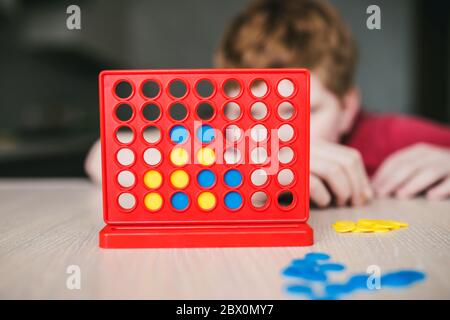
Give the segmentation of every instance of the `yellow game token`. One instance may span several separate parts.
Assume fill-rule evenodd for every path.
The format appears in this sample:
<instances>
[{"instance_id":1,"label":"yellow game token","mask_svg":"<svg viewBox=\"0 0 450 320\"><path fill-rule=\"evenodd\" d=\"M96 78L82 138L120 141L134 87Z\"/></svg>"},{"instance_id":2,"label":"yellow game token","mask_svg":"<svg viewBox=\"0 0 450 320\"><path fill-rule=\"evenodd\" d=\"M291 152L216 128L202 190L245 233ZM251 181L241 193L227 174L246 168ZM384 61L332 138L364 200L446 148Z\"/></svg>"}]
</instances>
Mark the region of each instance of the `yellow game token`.
<instances>
[{"instance_id":1,"label":"yellow game token","mask_svg":"<svg viewBox=\"0 0 450 320\"><path fill-rule=\"evenodd\" d=\"M375 224L373 220L361 219L357 221L357 226L365 227L370 228L372 228L374 225Z\"/></svg>"},{"instance_id":2,"label":"yellow game token","mask_svg":"<svg viewBox=\"0 0 450 320\"><path fill-rule=\"evenodd\" d=\"M173 187L180 189L182 189L186 187L189 183L189 175L183 170L175 170L170 176L170 181Z\"/></svg>"},{"instance_id":3,"label":"yellow game token","mask_svg":"<svg viewBox=\"0 0 450 320\"><path fill-rule=\"evenodd\" d=\"M351 221L339 221L335 222L332 226L335 231L339 233L351 232L356 233L374 233L372 232L381 233L388 232L399 229L403 227L408 227L408 223L390 220L381 220L363 219L359 219L356 224Z\"/></svg>"},{"instance_id":4,"label":"yellow game token","mask_svg":"<svg viewBox=\"0 0 450 320\"><path fill-rule=\"evenodd\" d=\"M343 221L339 221L332 225L332 226L335 231L339 233L344 233L353 231L355 228L355 223L354 223L350 221L345 222Z\"/></svg>"},{"instance_id":5,"label":"yellow game token","mask_svg":"<svg viewBox=\"0 0 450 320\"><path fill-rule=\"evenodd\" d=\"M399 227L394 221L381 220L379 223L379 224L389 228L389 229L394 230L400 229L400 225Z\"/></svg>"},{"instance_id":6,"label":"yellow game token","mask_svg":"<svg viewBox=\"0 0 450 320\"><path fill-rule=\"evenodd\" d=\"M336 220L335 225L343 225L347 226L348 225L353 225L354 227L355 223L352 221L337 221Z\"/></svg>"},{"instance_id":7,"label":"yellow game token","mask_svg":"<svg viewBox=\"0 0 450 320\"><path fill-rule=\"evenodd\" d=\"M173 150L170 153L170 159L172 163L176 166L182 166L188 163L189 157L187 152L185 149L176 147L178 148L171 149Z\"/></svg>"},{"instance_id":8,"label":"yellow game token","mask_svg":"<svg viewBox=\"0 0 450 320\"><path fill-rule=\"evenodd\" d=\"M352 232L357 233L370 233L374 231L375 230L371 227L359 226L357 224L354 230L352 230Z\"/></svg>"},{"instance_id":9,"label":"yellow game token","mask_svg":"<svg viewBox=\"0 0 450 320\"><path fill-rule=\"evenodd\" d=\"M154 170L150 170L149 172L148 170L144 176L144 183L148 188L152 189L156 189L160 187L162 183L162 176L158 171Z\"/></svg>"},{"instance_id":10,"label":"yellow game token","mask_svg":"<svg viewBox=\"0 0 450 320\"><path fill-rule=\"evenodd\" d=\"M396 221L390 220L386 222L389 222L399 227L408 227L409 225L408 223L400 221Z\"/></svg>"},{"instance_id":11,"label":"yellow game token","mask_svg":"<svg viewBox=\"0 0 450 320\"><path fill-rule=\"evenodd\" d=\"M214 194L210 192L202 192L198 197L198 204L201 209L206 210L210 210L214 208L216 204L216 198Z\"/></svg>"},{"instance_id":12,"label":"yellow game token","mask_svg":"<svg viewBox=\"0 0 450 320\"><path fill-rule=\"evenodd\" d=\"M197 159L199 163L206 166L211 165L215 162L216 159L215 152L213 149L206 147L202 147L197 153Z\"/></svg>"},{"instance_id":13,"label":"yellow game token","mask_svg":"<svg viewBox=\"0 0 450 320\"><path fill-rule=\"evenodd\" d=\"M163 202L163 199L160 194L156 193L150 193L146 195L144 199L144 203L147 209L151 211L155 211L159 210L162 206Z\"/></svg>"},{"instance_id":14,"label":"yellow game token","mask_svg":"<svg viewBox=\"0 0 450 320\"><path fill-rule=\"evenodd\" d=\"M387 228L374 228L373 232L374 231L376 233L383 233L388 232L391 230Z\"/></svg>"},{"instance_id":15,"label":"yellow game token","mask_svg":"<svg viewBox=\"0 0 450 320\"><path fill-rule=\"evenodd\" d=\"M392 224L382 220L377 220L374 225L374 228L381 228L390 229L388 230L394 229L395 225Z\"/></svg>"}]
</instances>

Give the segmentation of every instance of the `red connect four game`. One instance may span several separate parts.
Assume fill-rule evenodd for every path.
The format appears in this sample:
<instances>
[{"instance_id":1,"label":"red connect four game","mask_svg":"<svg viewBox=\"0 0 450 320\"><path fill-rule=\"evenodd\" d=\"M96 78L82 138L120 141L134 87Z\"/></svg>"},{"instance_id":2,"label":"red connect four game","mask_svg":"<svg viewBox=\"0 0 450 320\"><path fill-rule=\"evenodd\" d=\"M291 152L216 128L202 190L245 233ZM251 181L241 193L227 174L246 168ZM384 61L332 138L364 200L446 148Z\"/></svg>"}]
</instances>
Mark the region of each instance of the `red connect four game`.
<instances>
[{"instance_id":1,"label":"red connect four game","mask_svg":"<svg viewBox=\"0 0 450 320\"><path fill-rule=\"evenodd\" d=\"M309 72L303 69L206 69L202 70L156 70L104 71L99 75L103 189L103 203L104 219L107 225L100 233L100 247L109 248L292 246L312 245L313 233L307 222L309 214Z\"/></svg>"}]
</instances>

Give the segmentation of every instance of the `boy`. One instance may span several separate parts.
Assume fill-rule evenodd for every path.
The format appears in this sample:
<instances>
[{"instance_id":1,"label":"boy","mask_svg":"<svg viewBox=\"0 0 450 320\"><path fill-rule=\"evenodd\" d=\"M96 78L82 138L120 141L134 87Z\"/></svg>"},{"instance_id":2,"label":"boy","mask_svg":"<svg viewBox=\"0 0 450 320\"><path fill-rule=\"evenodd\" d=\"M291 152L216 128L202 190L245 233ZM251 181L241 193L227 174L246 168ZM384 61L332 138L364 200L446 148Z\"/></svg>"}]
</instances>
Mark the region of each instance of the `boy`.
<instances>
[{"instance_id":1,"label":"boy","mask_svg":"<svg viewBox=\"0 0 450 320\"><path fill-rule=\"evenodd\" d=\"M357 50L351 34L335 10L328 3L316 0L257 0L236 17L225 34L216 56L216 66L220 68L272 68L305 67L311 70L311 152L310 195L312 202L323 208L334 203L338 205L362 205L375 195L408 198L424 193L428 199L444 199L450 197L450 128L415 118L394 115L376 116L360 111L361 102L359 93L354 83L354 76L357 57ZM98 143L87 159L87 172L95 178L100 179L100 159Z\"/></svg>"},{"instance_id":2,"label":"boy","mask_svg":"<svg viewBox=\"0 0 450 320\"><path fill-rule=\"evenodd\" d=\"M450 197L450 128L415 118L394 115L376 116L360 111L361 102L359 93L354 83L354 76L357 57L357 51L354 39L334 8L324 1L308 0L257 0L236 17L225 34L216 56L216 66L222 68L272 68L305 67L311 70L311 162L310 185L311 201L322 207L330 205L334 198L337 205L360 205L373 197L373 190L380 196L392 195L401 198L408 198L424 192L429 199L442 199ZM370 184L366 171L373 178Z\"/></svg>"}]
</instances>

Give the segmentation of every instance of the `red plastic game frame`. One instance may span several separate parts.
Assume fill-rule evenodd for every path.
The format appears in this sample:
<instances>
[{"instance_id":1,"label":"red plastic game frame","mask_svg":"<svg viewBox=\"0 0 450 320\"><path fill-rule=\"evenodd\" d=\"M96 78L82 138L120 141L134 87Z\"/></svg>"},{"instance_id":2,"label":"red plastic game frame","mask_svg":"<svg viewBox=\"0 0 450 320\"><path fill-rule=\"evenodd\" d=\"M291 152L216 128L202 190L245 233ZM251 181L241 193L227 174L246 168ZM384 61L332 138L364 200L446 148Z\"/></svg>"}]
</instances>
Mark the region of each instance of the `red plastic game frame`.
<instances>
[{"instance_id":1,"label":"red plastic game frame","mask_svg":"<svg viewBox=\"0 0 450 320\"><path fill-rule=\"evenodd\" d=\"M196 69L194 70L136 70L104 71L99 74L100 118L102 153L102 171L103 203L104 220L108 224L99 233L99 245L103 248L144 248L223 247L300 246L313 245L313 231L307 223L309 215L309 71L301 69ZM136 220L122 221L110 217L111 212L108 202L108 179L106 166L107 160L111 160L106 149L106 124L105 117L106 101L104 92L105 88L105 77L114 76L125 78L134 76L139 77L156 75L169 77L193 74L206 76L219 73L226 75L230 78L235 78L240 74L253 74L255 79L260 74L284 74L288 77L300 72L306 77L305 87L302 93L305 99L303 104L304 108L302 112L305 128L302 132L305 145L302 151L303 162L302 183L301 189L302 195L301 200L306 202L301 206L302 214L302 219L269 219L258 221L250 219L205 221L193 220L167 221L155 219L155 221L140 221ZM136 86L133 90L135 94L140 89Z\"/></svg>"}]
</instances>

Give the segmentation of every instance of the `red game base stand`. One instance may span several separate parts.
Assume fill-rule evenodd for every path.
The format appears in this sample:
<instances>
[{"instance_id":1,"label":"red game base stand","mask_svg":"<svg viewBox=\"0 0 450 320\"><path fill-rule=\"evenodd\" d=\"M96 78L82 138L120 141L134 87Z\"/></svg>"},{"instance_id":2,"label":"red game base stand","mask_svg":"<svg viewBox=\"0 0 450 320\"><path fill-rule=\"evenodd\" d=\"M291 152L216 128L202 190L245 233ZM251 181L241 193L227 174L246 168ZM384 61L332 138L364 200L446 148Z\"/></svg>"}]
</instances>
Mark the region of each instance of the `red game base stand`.
<instances>
[{"instance_id":1,"label":"red game base stand","mask_svg":"<svg viewBox=\"0 0 450 320\"><path fill-rule=\"evenodd\" d=\"M100 231L99 238L100 248L171 248L216 247L266 247L289 246L309 246L313 244L313 231L309 225L305 223L301 224L285 224L269 224L257 226L253 225L226 226L222 225L201 227L197 226L190 227L186 226L118 226L107 225Z\"/></svg>"}]
</instances>

